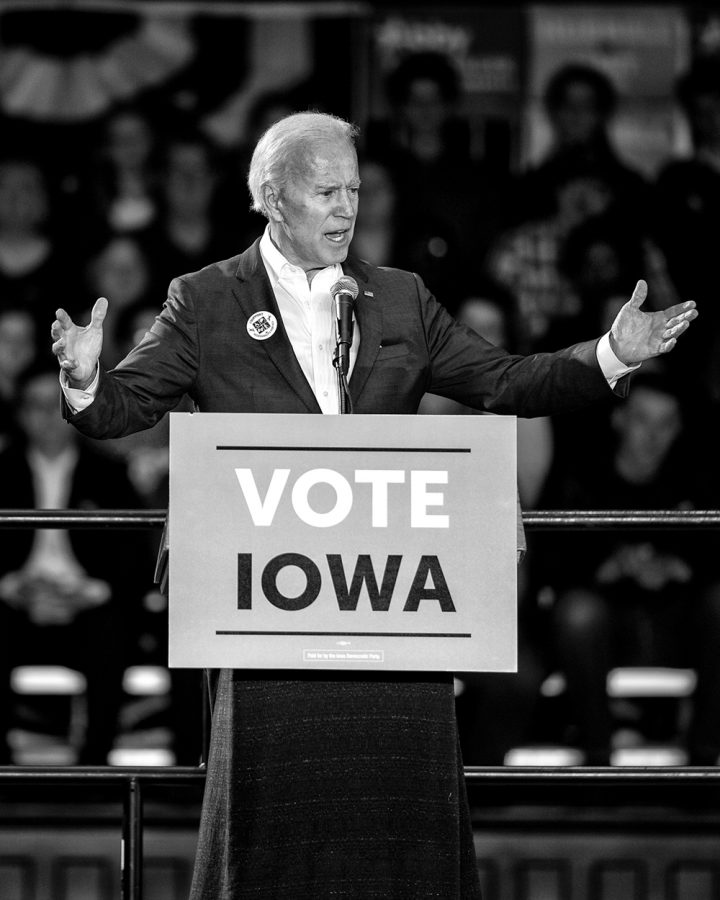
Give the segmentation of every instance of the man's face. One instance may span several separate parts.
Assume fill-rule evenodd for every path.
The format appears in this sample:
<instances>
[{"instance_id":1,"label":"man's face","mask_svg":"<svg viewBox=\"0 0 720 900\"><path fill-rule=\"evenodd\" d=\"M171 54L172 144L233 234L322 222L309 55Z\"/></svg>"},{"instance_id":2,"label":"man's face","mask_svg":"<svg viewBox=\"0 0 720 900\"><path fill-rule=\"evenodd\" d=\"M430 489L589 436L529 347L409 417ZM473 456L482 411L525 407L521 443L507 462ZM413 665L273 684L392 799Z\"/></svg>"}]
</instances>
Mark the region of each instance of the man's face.
<instances>
[{"instance_id":1,"label":"man's face","mask_svg":"<svg viewBox=\"0 0 720 900\"><path fill-rule=\"evenodd\" d=\"M418 78L411 84L407 101L403 107L403 114L411 126L422 131L435 131L440 129L452 110L451 105L443 99L440 87L432 78Z\"/></svg>"},{"instance_id":2,"label":"man's face","mask_svg":"<svg viewBox=\"0 0 720 900\"><path fill-rule=\"evenodd\" d=\"M316 144L308 155L306 162L280 193L276 203L271 210L271 235L281 252L290 262L303 268L306 272L344 261L352 238L358 207L359 176L357 158L354 148L345 143L337 143L324 140Z\"/></svg>"},{"instance_id":3,"label":"man's face","mask_svg":"<svg viewBox=\"0 0 720 900\"><path fill-rule=\"evenodd\" d=\"M594 138L597 133L604 127L604 119L598 108L595 92L590 86L582 82L577 82L567 86L563 100L559 107L552 113L551 118L557 137L564 146L583 144Z\"/></svg>"}]
</instances>

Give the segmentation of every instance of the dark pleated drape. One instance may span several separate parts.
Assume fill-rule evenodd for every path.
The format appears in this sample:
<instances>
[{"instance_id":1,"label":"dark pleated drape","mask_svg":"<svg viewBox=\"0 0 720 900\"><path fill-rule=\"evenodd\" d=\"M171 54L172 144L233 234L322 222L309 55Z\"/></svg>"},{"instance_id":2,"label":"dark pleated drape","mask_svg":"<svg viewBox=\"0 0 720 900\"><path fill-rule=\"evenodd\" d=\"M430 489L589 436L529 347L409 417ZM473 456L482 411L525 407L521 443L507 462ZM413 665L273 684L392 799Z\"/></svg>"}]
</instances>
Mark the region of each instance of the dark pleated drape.
<instances>
[{"instance_id":1,"label":"dark pleated drape","mask_svg":"<svg viewBox=\"0 0 720 900\"><path fill-rule=\"evenodd\" d=\"M210 673L214 697L211 748L191 900L245 900L342 898L347 900L440 898L444 900L478 900L480 892L456 725L452 676L446 675L319 673L275 677L225 670Z\"/></svg>"}]
</instances>

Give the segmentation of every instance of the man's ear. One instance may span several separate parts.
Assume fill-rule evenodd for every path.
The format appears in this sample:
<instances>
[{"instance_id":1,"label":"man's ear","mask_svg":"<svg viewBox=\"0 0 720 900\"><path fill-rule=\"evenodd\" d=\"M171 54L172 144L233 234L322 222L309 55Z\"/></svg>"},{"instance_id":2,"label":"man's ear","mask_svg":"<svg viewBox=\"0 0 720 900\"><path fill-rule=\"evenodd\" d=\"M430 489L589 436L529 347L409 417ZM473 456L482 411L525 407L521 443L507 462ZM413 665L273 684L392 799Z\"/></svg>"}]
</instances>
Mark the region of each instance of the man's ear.
<instances>
[{"instance_id":1,"label":"man's ear","mask_svg":"<svg viewBox=\"0 0 720 900\"><path fill-rule=\"evenodd\" d=\"M280 222L285 220L281 209L281 199L279 190L269 183L267 183L262 186L263 197L269 218L273 221Z\"/></svg>"}]
</instances>

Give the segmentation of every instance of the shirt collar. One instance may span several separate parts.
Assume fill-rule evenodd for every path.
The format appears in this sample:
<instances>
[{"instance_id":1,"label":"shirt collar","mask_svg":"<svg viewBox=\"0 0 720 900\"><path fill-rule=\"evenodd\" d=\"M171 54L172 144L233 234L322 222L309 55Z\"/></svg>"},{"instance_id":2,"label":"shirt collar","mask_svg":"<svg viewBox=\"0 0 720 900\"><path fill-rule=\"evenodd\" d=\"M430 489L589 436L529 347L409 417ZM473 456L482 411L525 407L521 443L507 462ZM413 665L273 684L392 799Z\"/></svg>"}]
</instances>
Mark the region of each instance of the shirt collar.
<instances>
[{"instance_id":1,"label":"shirt collar","mask_svg":"<svg viewBox=\"0 0 720 900\"><path fill-rule=\"evenodd\" d=\"M283 275L295 272L302 272L301 268L289 262L273 242L270 236L269 223L265 228L259 246L261 257L264 263L272 285L275 287ZM321 270L318 274L331 270L334 275L343 275L341 265L334 264Z\"/></svg>"}]
</instances>

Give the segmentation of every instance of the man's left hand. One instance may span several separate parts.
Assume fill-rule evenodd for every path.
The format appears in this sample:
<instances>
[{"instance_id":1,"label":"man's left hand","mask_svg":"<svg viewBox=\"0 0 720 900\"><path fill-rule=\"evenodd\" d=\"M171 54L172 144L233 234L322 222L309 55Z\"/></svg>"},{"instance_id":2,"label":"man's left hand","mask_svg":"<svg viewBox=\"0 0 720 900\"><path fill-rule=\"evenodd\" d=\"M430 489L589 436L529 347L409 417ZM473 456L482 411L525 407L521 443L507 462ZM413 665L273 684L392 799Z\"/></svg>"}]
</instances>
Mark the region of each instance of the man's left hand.
<instances>
[{"instance_id":1,"label":"man's left hand","mask_svg":"<svg viewBox=\"0 0 720 900\"><path fill-rule=\"evenodd\" d=\"M645 360L668 352L673 349L679 336L688 328L690 323L698 314L694 300L674 305L665 310L649 312L645 312L640 309L647 296L647 285L645 281L639 280L631 298L620 310L611 328L610 335L610 345L618 359L626 365L635 365Z\"/></svg>"}]
</instances>

